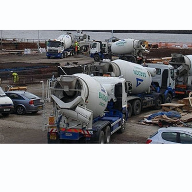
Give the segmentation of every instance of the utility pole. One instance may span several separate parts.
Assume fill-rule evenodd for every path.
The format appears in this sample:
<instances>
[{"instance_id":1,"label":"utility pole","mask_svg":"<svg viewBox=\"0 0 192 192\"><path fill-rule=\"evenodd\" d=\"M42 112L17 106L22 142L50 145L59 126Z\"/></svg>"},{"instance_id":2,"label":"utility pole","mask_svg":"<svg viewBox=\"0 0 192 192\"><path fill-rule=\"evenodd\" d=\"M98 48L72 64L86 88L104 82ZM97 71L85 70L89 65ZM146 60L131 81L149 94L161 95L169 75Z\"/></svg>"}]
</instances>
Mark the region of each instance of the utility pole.
<instances>
[{"instance_id":1,"label":"utility pole","mask_svg":"<svg viewBox=\"0 0 192 192\"><path fill-rule=\"evenodd\" d=\"M2 42L2 29L1 32L1 51L3 49Z\"/></svg>"},{"instance_id":2,"label":"utility pole","mask_svg":"<svg viewBox=\"0 0 192 192\"><path fill-rule=\"evenodd\" d=\"M39 29L38 31L38 52L39 50Z\"/></svg>"}]
</instances>

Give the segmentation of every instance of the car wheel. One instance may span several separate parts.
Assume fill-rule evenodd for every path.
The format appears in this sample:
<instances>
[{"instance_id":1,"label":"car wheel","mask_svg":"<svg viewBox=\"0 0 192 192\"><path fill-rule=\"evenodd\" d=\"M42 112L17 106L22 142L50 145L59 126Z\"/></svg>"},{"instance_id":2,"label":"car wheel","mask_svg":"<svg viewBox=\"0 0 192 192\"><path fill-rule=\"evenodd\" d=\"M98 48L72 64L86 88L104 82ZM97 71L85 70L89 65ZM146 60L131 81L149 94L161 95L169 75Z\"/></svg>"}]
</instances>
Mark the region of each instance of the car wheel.
<instances>
[{"instance_id":1,"label":"car wheel","mask_svg":"<svg viewBox=\"0 0 192 192\"><path fill-rule=\"evenodd\" d=\"M22 106L17 106L16 111L16 112L18 115L22 115L26 114L26 111L24 107Z\"/></svg>"}]
</instances>

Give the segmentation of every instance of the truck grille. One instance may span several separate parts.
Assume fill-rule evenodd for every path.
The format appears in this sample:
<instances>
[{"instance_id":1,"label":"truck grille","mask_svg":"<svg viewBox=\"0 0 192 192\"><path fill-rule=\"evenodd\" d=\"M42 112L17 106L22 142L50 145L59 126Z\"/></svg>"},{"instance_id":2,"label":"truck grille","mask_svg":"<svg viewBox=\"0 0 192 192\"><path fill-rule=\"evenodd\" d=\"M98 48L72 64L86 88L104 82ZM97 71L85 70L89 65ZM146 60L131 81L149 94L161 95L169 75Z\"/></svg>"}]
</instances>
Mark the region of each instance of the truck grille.
<instances>
[{"instance_id":1,"label":"truck grille","mask_svg":"<svg viewBox=\"0 0 192 192\"><path fill-rule=\"evenodd\" d=\"M50 50L47 52L57 54L59 52L56 50Z\"/></svg>"}]
</instances>

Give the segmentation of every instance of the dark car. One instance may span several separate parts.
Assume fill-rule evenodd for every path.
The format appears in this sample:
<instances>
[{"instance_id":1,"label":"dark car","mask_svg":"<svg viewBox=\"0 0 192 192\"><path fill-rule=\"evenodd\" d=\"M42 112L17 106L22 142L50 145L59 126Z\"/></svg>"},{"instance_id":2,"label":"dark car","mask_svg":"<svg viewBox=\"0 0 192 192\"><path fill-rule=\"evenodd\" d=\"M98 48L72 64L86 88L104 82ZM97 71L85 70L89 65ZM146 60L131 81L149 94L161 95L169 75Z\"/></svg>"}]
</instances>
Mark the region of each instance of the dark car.
<instances>
[{"instance_id":1,"label":"dark car","mask_svg":"<svg viewBox=\"0 0 192 192\"><path fill-rule=\"evenodd\" d=\"M26 91L7 91L9 92L5 92L7 96L11 98L14 104L14 108L16 113L20 115L22 115L28 113L37 113L38 111L43 109L43 102L42 104L41 99L37 96L33 94Z\"/></svg>"}]
</instances>

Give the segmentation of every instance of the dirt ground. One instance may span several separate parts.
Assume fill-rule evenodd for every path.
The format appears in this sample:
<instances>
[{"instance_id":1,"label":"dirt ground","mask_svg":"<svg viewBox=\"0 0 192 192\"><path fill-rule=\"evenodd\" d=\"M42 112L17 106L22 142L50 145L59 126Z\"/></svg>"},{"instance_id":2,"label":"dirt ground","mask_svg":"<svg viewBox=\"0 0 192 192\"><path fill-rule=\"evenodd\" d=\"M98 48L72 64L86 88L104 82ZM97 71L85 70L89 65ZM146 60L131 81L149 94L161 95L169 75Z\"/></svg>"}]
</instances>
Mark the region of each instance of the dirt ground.
<instances>
[{"instance_id":1,"label":"dirt ground","mask_svg":"<svg viewBox=\"0 0 192 192\"><path fill-rule=\"evenodd\" d=\"M52 103L45 103L45 110L41 111L36 114L30 114L24 115L10 114L9 117L4 117L0 114L0 143L5 144L47 144L47 132L44 128L44 124L48 123L48 117L52 110ZM134 144L136 143L141 144L145 143L147 138L152 134L158 130L158 126L148 126L139 124L139 121L143 119L143 115L144 116L158 111L155 111L148 110L139 115L131 117L127 122L126 127L126 131L122 134L115 133L111 138L111 144ZM15 55L1 55L0 58L2 63L17 62L29 62L34 63L39 62L37 63L44 62L54 62L52 63L58 62L63 65L69 62L71 63L78 60L78 64L83 64L94 61L92 59L82 56L71 57L62 59L47 59L44 54L38 56L36 55L25 55L21 56ZM33 84L27 85L27 90L41 97L42 95L42 84L40 83L38 84ZM8 85L6 81L1 84L2 88L4 88Z\"/></svg>"}]
</instances>

